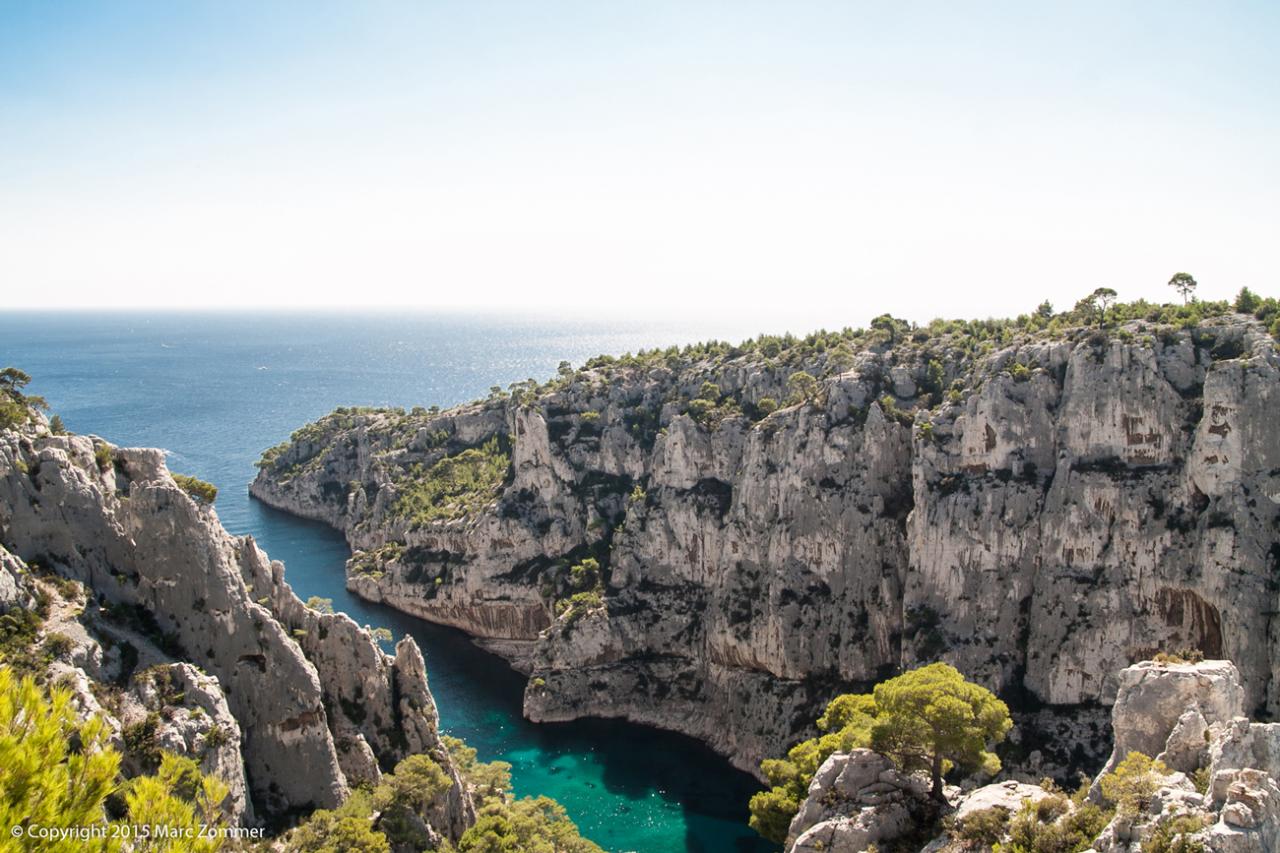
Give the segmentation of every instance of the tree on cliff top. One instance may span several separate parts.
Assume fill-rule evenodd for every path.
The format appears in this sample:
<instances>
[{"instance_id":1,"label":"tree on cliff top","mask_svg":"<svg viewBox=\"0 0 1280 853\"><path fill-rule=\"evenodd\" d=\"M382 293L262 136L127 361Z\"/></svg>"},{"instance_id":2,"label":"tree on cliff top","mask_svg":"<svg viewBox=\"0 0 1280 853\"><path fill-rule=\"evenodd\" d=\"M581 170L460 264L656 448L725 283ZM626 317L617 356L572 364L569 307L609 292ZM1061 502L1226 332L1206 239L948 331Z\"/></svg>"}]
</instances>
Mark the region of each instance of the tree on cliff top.
<instances>
[{"instance_id":1,"label":"tree on cliff top","mask_svg":"<svg viewBox=\"0 0 1280 853\"><path fill-rule=\"evenodd\" d=\"M1087 296L1078 301L1075 306L1075 313L1083 322L1103 324L1108 311L1116 302L1118 295L1114 289L1104 287L1100 287Z\"/></svg>"},{"instance_id":2,"label":"tree on cliff top","mask_svg":"<svg viewBox=\"0 0 1280 853\"><path fill-rule=\"evenodd\" d=\"M874 691L876 720L871 730L870 747L888 756L904 771L922 770L929 772L934 798L943 798L943 775L953 766L967 772L982 771L992 775L1000 770L1000 760L986 747L1002 740L1012 725L1007 706L986 689L966 681L956 669L945 663L934 663L878 685Z\"/></svg>"},{"instance_id":3,"label":"tree on cliff top","mask_svg":"<svg viewBox=\"0 0 1280 853\"><path fill-rule=\"evenodd\" d=\"M22 390L30 383L31 377L20 369L13 367L7 367L0 371L0 430L19 426L29 421L31 408L48 409L44 398L24 394Z\"/></svg>"},{"instance_id":4,"label":"tree on cliff top","mask_svg":"<svg viewBox=\"0 0 1280 853\"><path fill-rule=\"evenodd\" d=\"M760 768L773 787L751 797L749 825L767 839L784 844L791 820L795 816L819 767L831 754L869 747L889 756L903 770L929 772L935 797L942 796L942 778L950 769L999 771L999 760L986 747L1003 739L1011 725L1007 706L986 689L966 681L958 671L945 663L936 663L906 673L878 685L872 694L847 694L836 697L816 724L823 734L795 745L784 758L763 761Z\"/></svg>"},{"instance_id":5,"label":"tree on cliff top","mask_svg":"<svg viewBox=\"0 0 1280 853\"><path fill-rule=\"evenodd\" d=\"M1172 276L1168 284L1176 289L1184 299L1184 304L1189 303L1193 299L1195 290L1197 286L1197 282L1189 273L1183 272L1178 272Z\"/></svg>"}]
</instances>

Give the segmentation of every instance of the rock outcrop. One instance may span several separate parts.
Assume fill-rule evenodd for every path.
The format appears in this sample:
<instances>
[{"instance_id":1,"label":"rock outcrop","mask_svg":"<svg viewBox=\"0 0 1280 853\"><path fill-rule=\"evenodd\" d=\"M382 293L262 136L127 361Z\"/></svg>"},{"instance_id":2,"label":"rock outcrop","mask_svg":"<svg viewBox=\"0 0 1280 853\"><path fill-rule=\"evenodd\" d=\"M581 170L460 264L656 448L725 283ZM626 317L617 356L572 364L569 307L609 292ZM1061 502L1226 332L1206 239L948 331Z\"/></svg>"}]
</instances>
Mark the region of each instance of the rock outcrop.
<instances>
[{"instance_id":1,"label":"rock outcrop","mask_svg":"<svg viewBox=\"0 0 1280 853\"><path fill-rule=\"evenodd\" d=\"M1251 722L1242 715L1244 691L1236 667L1228 661L1207 661L1200 663L1141 663L1120 672L1118 697L1113 710L1114 751L1103 773L1113 771L1132 751L1157 756L1170 774L1153 796L1147 809L1135 815L1118 814L1093 846L1100 852L1129 851L1177 821L1198 830L1186 834L1212 852L1235 853L1280 850L1280 750L1280 725ZM1188 777L1196 772L1208 785L1198 791Z\"/></svg>"},{"instance_id":2,"label":"rock outcrop","mask_svg":"<svg viewBox=\"0 0 1280 853\"><path fill-rule=\"evenodd\" d=\"M837 691L859 689L905 667L941 659L1006 696L1017 713L1046 715L1105 737L1106 711L1120 688L1115 672L1162 649L1194 648L1237 663L1246 709L1280 712L1277 641L1269 615L1277 609L1275 528L1280 502L1280 364L1273 341L1253 319L1229 314L1188 330L1135 322L1119 330L1081 329L1011 338L998 348L952 333L890 342L851 337L694 349L593 362L548 384L441 413L344 410L298 431L291 442L268 453L251 493L269 504L337 526L353 546L347 585L362 596L468 631L530 673L524 713L535 721L617 715L699 736L745 769L786 748ZM1025 745L1046 771L1103 760L1079 739L1049 738ZM575 587L569 566L596 558L602 579L594 590ZM478 459L507 472L487 482Z\"/></svg>"},{"instance_id":3,"label":"rock outcrop","mask_svg":"<svg viewBox=\"0 0 1280 853\"><path fill-rule=\"evenodd\" d=\"M949 787L945 808L929 810L927 779L899 774L888 759L866 749L832 755L817 772L790 828L786 852L858 853L873 845L938 853L990 849L996 843L1020 849L1091 849L1099 853L1135 853L1152 850L1206 850L1215 853L1259 853L1280 849L1280 724L1253 723L1241 715L1244 691L1236 667L1226 660L1193 663L1142 662L1119 673L1113 715L1115 742L1110 761L1089 787L1070 797L1057 789L1004 780L965 792ZM1102 781L1134 753L1160 757L1142 786L1130 785L1135 798L1129 803L1107 802Z\"/></svg>"},{"instance_id":4,"label":"rock outcrop","mask_svg":"<svg viewBox=\"0 0 1280 853\"><path fill-rule=\"evenodd\" d=\"M789 829L786 849L795 853L812 853L836 851L863 851L874 845L896 840L934 822L938 814L938 804L929 798L929 782L919 777L900 773L886 757L865 748L830 756L818 770L810 786L807 797Z\"/></svg>"},{"instance_id":5,"label":"rock outcrop","mask_svg":"<svg viewBox=\"0 0 1280 853\"><path fill-rule=\"evenodd\" d=\"M1114 746L1103 773L1110 772L1133 751L1157 758L1174 771L1190 773L1209 763L1209 730L1219 730L1245 713L1244 696L1237 668L1228 660L1194 663L1162 663L1146 661L1127 668L1119 674L1117 699L1112 709Z\"/></svg>"},{"instance_id":6,"label":"rock outcrop","mask_svg":"<svg viewBox=\"0 0 1280 853\"><path fill-rule=\"evenodd\" d=\"M282 564L270 561L249 537L232 537L221 527L213 508L187 494L169 474L161 451L116 448L94 437L52 435L38 421L33 428L0 432L0 556L0 598L19 602L24 592L9 581L35 562L54 576L81 582L89 594L76 613L60 621L77 638L62 674L90 689L96 681L132 685L114 724L119 730L133 718L165 708L166 718L154 734L160 747L197 757L232 786L236 820L275 819L341 803L354 784L373 781L411 753L429 753L454 782L439 810L440 830L455 838L474 818L472 804L437 734L437 717L420 653L411 639L401 640L394 657L384 654L370 634L343 615L319 613L302 604L284 581ZM85 711L114 715L95 700L93 689L80 690Z\"/></svg>"}]
</instances>

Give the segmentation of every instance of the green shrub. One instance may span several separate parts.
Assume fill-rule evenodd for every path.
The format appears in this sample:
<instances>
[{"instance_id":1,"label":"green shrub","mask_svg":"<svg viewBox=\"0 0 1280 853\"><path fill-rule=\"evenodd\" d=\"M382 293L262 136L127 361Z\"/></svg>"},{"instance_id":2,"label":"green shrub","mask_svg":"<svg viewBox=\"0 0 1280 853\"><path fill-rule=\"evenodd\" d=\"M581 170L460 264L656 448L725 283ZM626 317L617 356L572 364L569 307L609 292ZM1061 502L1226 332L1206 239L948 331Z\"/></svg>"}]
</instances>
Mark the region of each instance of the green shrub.
<instances>
[{"instance_id":1,"label":"green shrub","mask_svg":"<svg viewBox=\"0 0 1280 853\"><path fill-rule=\"evenodd\" d=\"M158 767L162 756L157 739L158 728L160 720L158 713L153 712L148 714L144 720L127 726L121 731L126 754L132 757L145 771L152 771Z\"/></svg>"},{"instance_id":2,"label":"green shrub","mask_svg":"<svg viewBox=\"0 0 1280 853\"><path fill-rule=\"evenodd\" d=\"M719 388L715 383L705 382L702 387L701 396L691 400L686 404L685 413L698 424L708 429L715 430L725 419L741 414L741 408L735 399L721 395Z\"/></svg>"},{"instance_id":3,"label":"green shrub","mask_svg":"<svg viewBox=\"0 0 1280 853\"><path fill-rule=\"evenodd\" d=\"M392 511L398 516L408 518L417 526L433 521L459 518L477 510L495 498L510 466L510 456L500 448L498 437L494 437L481 446L467 449L453 456L447 456L425 470L421 465L412 466L406 477L397 483L399 493Z\"/></svg>"},{"instance_id":4,"label":"green shrub","mask_svg":"<svg viewBox=\"0 0 1280 853\"><path fill-rule=\"evenodd\" d=\"M44 650L51 659L57 659L65 657L70 654L74 647L74 643L72 639L64 633L54 632L47 635L44 640L43 645Z\"/></svg>"},{"instance_id":5,"label":"green shrub","mask_svg":"<svg viewBox=\"0 0 1280 853\"><path fill-rule=\"evenodd\" d=\"M13 429L26 423L29 419L29 410L22 404L12 400L0 397L0 430Z\"/></svg>"},{"instance_id":6,"label":"green shrub","mask_svg":"<svg viewBox=\"0 0 1280 853\"><path fill-rule=\"evenodd\" d=\"M95 444L94 455L96 463L100 471L105 472L109 470L113 464L113 452L111 447L104 443Z\"/></svg>"},{"instance_id":7,"label":"green shrub","mask_svg":"<svg viewBox=\"0 0 1280 853\"><path fill-rule=\"evenodd\" d=\"M1142 853L1203 853L1205 846L1201 840L1190 837L1204 829L1207 823L1203 817L1192 815L1180 815L1160 823L1142 845Z\"/></svg>"},{"instance_id":8,"label":"green shrub","mask_svg":"<svg viewBox=\"0 0 1280 853\"><path fill-rule=\"evenodd\" d=\"M1261 298L1247 287L1243 287L1238 294L1233 305L1235 311L1239 313L1252 314L1261 306L1262 302Z\"/></svg>"},{"instance_id":9,"label":"green shrub","mask_svg":"<svg viewBox=\"0 0 1280 853\"><path fill-rule=\"evenodd\" d=\"M1158 790L1162 777L1168 775L1170 771L1162 762L1153 759L1140 752L1133 751L1112 772L1103 776L1099 782L1102 795L1124 814L1139 814L1147 808L1153 795Z\"/></svg>"},{"instance_id":10,"label":"green shrub","mask_svg":"<svg viewBox=\"0 0 1280 853\"><path fill-rule=\"evenodd\" d=\"M598 560L594 558L587 558L571 567L569 574L569 581L572 588L576 590L588 590L597 589L601 583L601 572Z\"/></svg>"},{"instance_id":11,"label":"green shrub","mask_svg":"<svg viewBox=\"0 0 1280 853\"><path fill-rule=\"evenodd\" d=\"M1008 844L1001 847L1011 853L1078 853L1087 849L1110 821L1112 813L1084 800L1078 795L1075 804L1062 794L1057 794L1036 802L1026 801L1008 824Z\"/></svg>"},{"instance_id":12,"label":"green shrub","mask_svg":"<svg viewBox=\"0 0 1280 853\"><path fill-rule=\"evenodd\" d=\"M574 593L567 599L557 602L556 609L558 615L563 618L565 626L569 627L573 625L589 612L602 606L603 600L601 593L596 590Z\"/></svg>"},{"instance_id":13,"label":"green shrub","mask_svg":"<svg viewBox=\"0 0 1280 853\"><path fill-rule=\"evenodd\" d=\"M431 840L421 834L420 820L437 800L451 788L452 782L448 775L428 755L416 754L403 759L395 768L374 790L371 798L373 809L379 814L378 827L392 845L418 850L429 849Z\"/></svg>"},{"instance_id":14,"label":"green shrub","mask_svg":"<svg viewBox=\"0 0 1280 853\"><path fill-rule=\"evenodd\" d=\"M330 598L326 598L318 596L310 596L306 602L306 606L311 609L323 614L330 614L334 613L333 600Z\"/></svg>"},{"instance_id":15,"label":"green shrub","mask_svg":"<svg viewBox=\"0 0 1280 853\"><path fill-rule=\"evenodd\" d=\"M289 835L283 848L290 853L390 853L391 849L387 836L373 828L371 813L351 813L354 807L363 802L368 797L353 796L336 811L322 809L316 811Z\"/></svg>"},{"instance_id":16,"label":"green shrub","mask_svg":"<svg viewBox=\"0 0 1280 853\"><path fill-rule=\"evenodd\" d=\"M501 851L553 851L557 853L602 853L601 848L590 841L581 837L577 827L558 803L546 797L525 798L512 802L492 801L479 810L476 823L463 834L457 845L457 853L497 853Z\"/></svg>"},{"instance_id":17,"label":"green shrub","mask_svg":"<svg viewBox=\"0 0 1280 853\"><path fill-rule=\"evenodd\" d=\"M216 500L218 489L209 483L192 476L176 473L171 474L175 483L189 495L199 502L205 504L213 504Z\"/></svg>"},{"instance_id":18,"label":"green shrub","mask_svg":"<svg viewBox=\"0 0 1280 853\"><path fill-rule=\"evenodd\" d=\"M39 614L33 611L24 609L14 609L0 616L0 662L13 669L18 676L32 676L43 678L43 671L48 662L46 656L37 653L36 646L39 630L43 620Z\"/></svg>"},{"instance_id":19,"label":"green shrub","mask_svg":"<svg viewBox=\"0 0 1280 853\"><path fill-rule=\"evenodd\" d=\"M911 426L913 422L913 417L910 412L898 407L892 395L884 394L879 401L880 407L887 417L896 421L903 426Z\"/></svg>"},{"instance_id":20,"label":"green shrub","mask_svg":"<svg viewBox=\"0 0 1280 853\"><path fill-rule=\"evenodd\" d=\"M229 735L226 729L215 723L205 732L203 743L205 749L208 750L216 749L227 743L229 739Z\"/></svg>"},{"instance_id":21,"label":"green shrub","mask_svg":"<svg viewBox=\"0 0 1280 853\"><path fill-rule=\"evenodd\" d=\"M504 799L511 789L510 764L502 761L484 763L477 760L477 751L460 739L447 735L442 735L441 739L455 767L467 786L476 798L477 805L481 805L492 799Z\"/></svg>"},{"instance_id":22,"label":"green shrub","mask_svg":"<svg viewBox=\"0 0 1280 853\"><path fill-rule=\"evenodd\" d=\"M1003 839L1010 817L1010 810L1001 806L995 807L974 811L962 819L956 820L952 832L953 837L971 844L992 847Z\"/></svg>"}]
</instances>

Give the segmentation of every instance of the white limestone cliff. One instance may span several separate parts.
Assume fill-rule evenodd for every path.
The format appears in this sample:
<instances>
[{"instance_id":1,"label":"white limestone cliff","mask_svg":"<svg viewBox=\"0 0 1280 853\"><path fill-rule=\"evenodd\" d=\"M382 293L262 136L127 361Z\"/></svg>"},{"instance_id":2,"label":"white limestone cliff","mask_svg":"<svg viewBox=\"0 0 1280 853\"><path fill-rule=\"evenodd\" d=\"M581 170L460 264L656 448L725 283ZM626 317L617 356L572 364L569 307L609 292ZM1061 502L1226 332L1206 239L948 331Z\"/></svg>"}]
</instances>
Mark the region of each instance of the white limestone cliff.
<instances>
[{"instance_id":1,"label":"white limestone cliff","mask_svg":"<svg viewBox=\"0 0 1280 853\"><path fill-rule=\"evenodd\" d=\"M1191 648L1237 663L1246 709L1278 712L1280 646L1269 624L1277 603L1275 529L1280 506L1280 357L1259 323L1237 314L1184 330L1135 324L1107 333L1085 329L978 353L961 341L898 344L779 365L749 354L680 366L592 366L545 389L438 413L349 412L307 427L265 462L251 492L269 504L337 526L357 550L347 570L350 589L424 618L462 628L530 674L524 713L535 721L613 715L693 734L748 770L805 731L834 693L865 686L915 663L943 660L1010 698L1016 713L1052 727L1104 733L1121 669L1158 651ZM460 518L417 525L394 509L412 473L491 439L508 442L512 467L491 503ZM813 398L771 413L700 422L688 403L708 380L745 412L766 398L787 399L786 375L802 367L822 379ZM604 611L566 626L557 618L565 568L587 555L602 560ZM1047 738L1028 746L1044 772L1104 758L1081 739Z\"/></svg>"},{"instance_id":2,"label":"white limestone cliff","mask_svg":"<svg viewBox=\"0 0 1280 853\"><path fill-rule=\"evenodd\" d=\"M249 537L232 537L222 528L213 509L189 496L171 479L161 451L116 448L94 437L52 435L38 423L35 428L0 432L0 544L6 569L35 561L55 575L80 581L89 592L80 615L64 621L85 636L71 667L88 688L97 679L129 680L135 671L157 663L195 712L179 710L157 734L162 747L193 754L215 723L232 747L205 754L206 767L232 785L240 802L235 817L245 823L340 804L355 783L373 781L411 753L428 752L453 779L454 785L439 808L440 829L455 838L475 818L472 804L439 738L436 709L428 689L421 655L411 639L401 641L394 657L382 652L371 635L344 616L318 613L302 605L284 581L282 564L270 561ZM144 712L165 701L135 676L136 699ZM8 571L0 573L0 599L21 598L21 591L9 590Z\"/></svg>"}]
</instances>

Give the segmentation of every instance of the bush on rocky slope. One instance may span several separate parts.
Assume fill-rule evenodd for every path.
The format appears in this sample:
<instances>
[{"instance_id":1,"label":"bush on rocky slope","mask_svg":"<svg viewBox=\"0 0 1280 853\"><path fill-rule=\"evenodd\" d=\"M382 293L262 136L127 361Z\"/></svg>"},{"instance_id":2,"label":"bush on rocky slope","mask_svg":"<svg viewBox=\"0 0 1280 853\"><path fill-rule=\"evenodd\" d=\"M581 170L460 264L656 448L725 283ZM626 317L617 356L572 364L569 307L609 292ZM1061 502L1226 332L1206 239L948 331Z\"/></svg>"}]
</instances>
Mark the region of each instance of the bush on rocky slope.
<instances>
[{"instance_id":1,"label":"bush on rocky slope","mask_svg":"<svg viewBox=\"0 0 1280 853\"><path fill-rule=\"evenodd\" d=\"M177 485L194 498L205 504L213 504L217 496L217 488L211 484L192 476L176 473L170 474Z\"/></svg>"},{"instance_id":2,"label":"bush on rocky slope","mask_svg":"<svg viewBox=\"0 0 1280 853\"><path fill-rule=\"evenodd\" d=\"M219 850L223 845L221 839L202 837L201 828L222 826L221 806L229 789L214 777L202 774L193 760L164 753L154 774L122 780L120 754L109 745L109 729L98 715L81 720L72 705L72 693L61 688L41 689L31 677L17 678L9 667L0 665L0 824L10 828L80 831L100 826L111 838L128 837L129 827L158 825L184 836L183 849L195 853ZM85 849L75 834L43 844L30 835L31 849L66 851Z\"/></svg>"},{"instance_id":3,"label":"bush on rocky slope","mask_svg":"<svg viewBox=\"0 0 1280 853\"><path fill-rule=\"evenodd\" d=\"M453 456L447 456L429 467L413 465L396 485L400 491L394 509L396 515L410 519L413 525L422 525L434 521L461 517L494 499L510 465L510 456L500 448L499 439L495 436L480 446L467 449Z\"/></svg>"}]
</instances>

